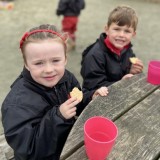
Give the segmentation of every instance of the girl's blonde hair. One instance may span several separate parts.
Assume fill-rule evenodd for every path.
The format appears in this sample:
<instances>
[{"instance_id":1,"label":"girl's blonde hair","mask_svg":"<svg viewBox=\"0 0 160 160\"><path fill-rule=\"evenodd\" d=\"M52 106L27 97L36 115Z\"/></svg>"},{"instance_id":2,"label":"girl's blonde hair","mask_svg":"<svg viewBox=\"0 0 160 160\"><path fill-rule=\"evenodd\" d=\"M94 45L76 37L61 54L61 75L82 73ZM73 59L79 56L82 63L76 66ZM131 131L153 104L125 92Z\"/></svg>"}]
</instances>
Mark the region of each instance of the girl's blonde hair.
<instances>
[{"instance_id":1,"label":"girl's blonde hair","mask_svg":"<svg viewBox=\"0 0 160 160\"><path fill-rule=\"evenodd\" d=\"M23 36L20 42L20 48L22 52L24 61L26 61L25 56L25 47L28 43L33 42L37 42L43 40L49 39L53 39L57 41L58 41L63 44L65 52L65 57L66 55L66 50L67 50L66 46L66 42L68 38L68 34L66 33L61 32L55 27L57 26L46 24L42 24L44 25L41 25L37 27L35 27L31 29L23 35Z\"/></svg>"}]
</instances>

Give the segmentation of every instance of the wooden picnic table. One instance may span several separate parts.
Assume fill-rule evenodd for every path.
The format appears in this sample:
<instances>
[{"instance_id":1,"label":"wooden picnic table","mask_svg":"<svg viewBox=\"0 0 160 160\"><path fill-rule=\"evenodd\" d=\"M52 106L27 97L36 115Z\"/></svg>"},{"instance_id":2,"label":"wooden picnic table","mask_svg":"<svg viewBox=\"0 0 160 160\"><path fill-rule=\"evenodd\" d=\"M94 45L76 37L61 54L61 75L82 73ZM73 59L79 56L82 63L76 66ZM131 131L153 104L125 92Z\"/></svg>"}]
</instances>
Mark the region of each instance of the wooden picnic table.
<instances>
[{"instance_id":1,"label":"wooden picnic table","mask_svg":"<svg viewBox=\"0 0 160 160\"><path fill-rule=\"evenodd\" d=\"M132 78L119 81L109 87L109 95L105 97L98 97L94 100L88 104L76 121L68 137L62 152L60 160L86 160L88 159L86 155L84 146L83 129L84 122L89 118L93 116L102 116L107 117L113 121L114 121L118 128L118 137L114 146L107 160L156 160L160 159L160 85L153 85L147 82L146 74L142 73L134 76Z\"/></svg>"}]
</instances>

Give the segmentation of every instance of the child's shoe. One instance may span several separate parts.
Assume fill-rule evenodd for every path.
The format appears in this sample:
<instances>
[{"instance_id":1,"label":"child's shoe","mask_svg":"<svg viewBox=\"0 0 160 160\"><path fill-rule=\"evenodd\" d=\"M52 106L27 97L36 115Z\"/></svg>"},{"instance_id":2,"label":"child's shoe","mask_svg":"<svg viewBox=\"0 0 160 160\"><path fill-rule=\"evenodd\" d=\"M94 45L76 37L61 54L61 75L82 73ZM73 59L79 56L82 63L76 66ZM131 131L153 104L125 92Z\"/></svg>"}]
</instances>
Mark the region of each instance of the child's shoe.
<instances>
[{"instance_id":1,"label":"child's shoe","mask_svg":"<svg viewBox=\"0 0 160 160\"><path fill-rule=\"evenodd\" d=\"M73 50L75 50L76 44L74 40L70 39L68 39L67 44L67 52L69 52Z\"/></svg>"}]
</instances>

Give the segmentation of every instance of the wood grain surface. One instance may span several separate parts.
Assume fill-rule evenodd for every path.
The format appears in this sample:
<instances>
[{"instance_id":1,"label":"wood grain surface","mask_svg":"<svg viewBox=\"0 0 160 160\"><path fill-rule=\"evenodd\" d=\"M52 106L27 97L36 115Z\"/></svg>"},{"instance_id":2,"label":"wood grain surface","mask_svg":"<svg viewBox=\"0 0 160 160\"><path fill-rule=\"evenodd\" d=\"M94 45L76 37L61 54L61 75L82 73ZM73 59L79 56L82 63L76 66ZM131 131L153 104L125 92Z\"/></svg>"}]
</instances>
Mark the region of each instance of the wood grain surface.
<instances>
[{"instance_id":1,"label":"wood grain surface","mask_svg":"<svg viewBox=\"0 0 160 160\"><path fill-rule=\"evenodd\" d=\"M160 130L158 130L160 125L159 121L160 109L160 95L159 86L152 85L147 82L145 74L140 74L129 79L120 81L116 83L109 88L109 95L106 97L99 97L90 103L85 109L77 120L75 124L70 133L61 155L61 160L65 159L72 154L72 159L75 151L75 159L79 154L82 160L85 153L83 148L80 147L84 145L83 138L83 126L85 121L89 118L93 116L102 116L107 117L114 121L117 125L119 129L120 141L118 138L118 144L115 151L113 149L113 154L111 159L113 159L114 155L118 155L123 157L128 155L128 159L135 154L140 157L142 153L144 154L143 157L151 158L150 157L154 151L154 155L158 154L158 146L153 152L153 147L157 146L159 141L155 142L155 136L159 134ZM140 145L147 147L148 144L151 148L148 148L140 149ZM81 149L76 152L77 148L81 148ZM150 153L148 152L151 149ZM122 152L120 155L120 151ZM146 153L143 152L147 151ZM156 112L156 114L153 113Z\"/></svg>"}]
</instances>

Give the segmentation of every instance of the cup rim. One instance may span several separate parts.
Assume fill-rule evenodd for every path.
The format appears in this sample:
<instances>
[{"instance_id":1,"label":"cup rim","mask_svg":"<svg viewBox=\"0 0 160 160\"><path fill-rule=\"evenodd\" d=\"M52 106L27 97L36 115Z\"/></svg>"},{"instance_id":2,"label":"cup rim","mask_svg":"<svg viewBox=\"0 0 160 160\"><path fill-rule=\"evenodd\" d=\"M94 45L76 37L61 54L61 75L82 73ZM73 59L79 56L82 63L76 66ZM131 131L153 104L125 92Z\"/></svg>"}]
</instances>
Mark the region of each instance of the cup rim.
<instances>
[{"instance_id":1,"label":"cup rim","mask_svg":"<svg viewBox=\"0 0 160 160\"><path fill-rule=\"evenodd\" d=\"M158 67L152 63L155 62L160 63L160 60L152 60L149 62L149 66L156 69L160 69L160 67Z\"/></svg>"},{"instance_id":2,"label":"cup rim","mask_svg":"<svg viewBox=\"0 0 160 160\"><path fill-rule=\"evenodd\" d=\"M118 135L118 128L113 121L108 118L101 116L93 116L95 117L91 117L86 120L84 124L84 131L86 135L89 139L91 139L95 142L104 144L113 142L114 141L115 141ZM88 121L92 119L96 119L94 118L100 118L105 119L109 121L113 124L116 129L116 133L114 138L113 139L106 142L104 142L98 141L90 137L86 131L85 126Z\"/></svg>"}]
</instances>

